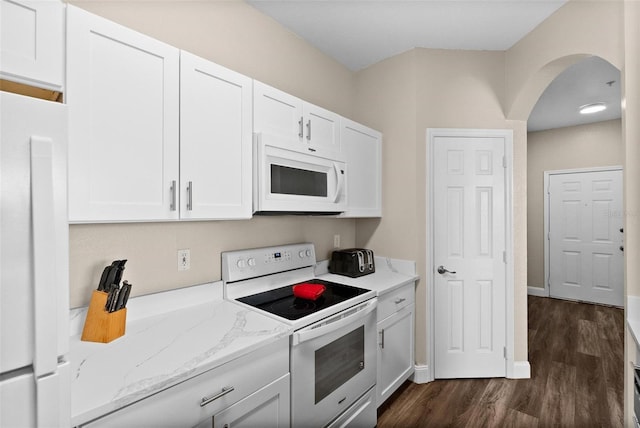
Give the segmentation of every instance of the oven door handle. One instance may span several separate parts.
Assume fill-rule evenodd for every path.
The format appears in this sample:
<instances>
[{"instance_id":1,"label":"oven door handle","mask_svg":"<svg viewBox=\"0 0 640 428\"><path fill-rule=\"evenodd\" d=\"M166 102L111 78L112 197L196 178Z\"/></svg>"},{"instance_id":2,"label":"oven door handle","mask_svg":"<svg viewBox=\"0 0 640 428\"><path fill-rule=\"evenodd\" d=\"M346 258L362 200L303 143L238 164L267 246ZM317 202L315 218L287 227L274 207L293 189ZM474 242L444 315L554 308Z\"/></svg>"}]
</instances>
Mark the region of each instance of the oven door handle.
<instances>
[{"instance_id":1,"label":"oven door handle","mask_svg":"<svg viewBox=\"0 0 640 428\"><path fill-rule=\"evenodd\" d=\"M317 326L302 330L293 334L293 344L294 346L321 336L341 329L348 325L365 318L377 308L377 299L372 299L358 306L346 310L349 314L347 315L337 314L323 321Z\"/></svg>"}]
</instances>

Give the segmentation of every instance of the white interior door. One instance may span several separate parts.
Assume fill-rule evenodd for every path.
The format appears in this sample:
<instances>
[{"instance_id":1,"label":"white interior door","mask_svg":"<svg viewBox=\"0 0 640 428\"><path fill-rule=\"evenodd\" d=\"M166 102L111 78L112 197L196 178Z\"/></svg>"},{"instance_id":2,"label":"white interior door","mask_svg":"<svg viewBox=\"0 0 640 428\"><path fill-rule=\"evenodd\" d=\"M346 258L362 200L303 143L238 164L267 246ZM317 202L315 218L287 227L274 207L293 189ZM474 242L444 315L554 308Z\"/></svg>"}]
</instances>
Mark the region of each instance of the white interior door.
<instances>
[{"instance_id":1,"label":"white interior door","mask_svg":"<svg viewBox=\"0 0 640 428\"><path fill-rule=\"evenodd\" d=\"M623 306L623 237L622 194L622 169L561 173L549 173L548 178L548 266L550 295L553 297L619 306Z\"/></svg>"},{"instance_id":2,"label":"white interior door","mask_svg":"<svg viewBox=\"0 0 640 428\"><path fill-rule=\"evenodd\" d=\"M506 245L505 138L436 136L433 140L434 193L432 197L434 217L433 232L434 246L433 262L436 269L434 276L434 360L436 378L489 377L504 377L506 373Z\"/></svg>"}]
</instances>

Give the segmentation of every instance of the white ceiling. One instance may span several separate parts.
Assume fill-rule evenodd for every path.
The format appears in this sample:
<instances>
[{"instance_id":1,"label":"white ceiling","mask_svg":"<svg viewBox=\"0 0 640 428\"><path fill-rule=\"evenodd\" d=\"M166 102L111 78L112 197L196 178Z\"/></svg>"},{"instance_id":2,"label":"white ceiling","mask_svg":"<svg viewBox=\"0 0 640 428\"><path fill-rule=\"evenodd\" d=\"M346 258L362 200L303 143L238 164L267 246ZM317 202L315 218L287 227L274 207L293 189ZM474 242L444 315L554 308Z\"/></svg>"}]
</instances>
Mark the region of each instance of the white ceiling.
<instances>
[{"instance_id":1,"label":"white ceiling","mask_svg":"<svg viewBox=\"0 0 640 428\"><path fill-rule=\"evenodd\" d=\"M546 89L539 99L528 120L528 131L537 131L621 118L621 82L620 71L608 62L598 57L589 57L570 67L557 77ZM605 111L589 115L581 115L578 110L580 106L603 101L608 107Z\"/></svg>"},{"instance_id":2,"label":"white ceiling","mask_svg":"<svg viewBox=\"0 0 640 428\"><path fill-rule=\"evenodd\" d=\"M351 70L358 71L382 60L416 47L448 49L481 50L507 50L565 3L567 0L318 0L246 0L252 5ZM604 82L617 80L619 108L619 75L611 78L611 70L596 61L587 61L583 67L578 67L549 88L530 116L537 130L577 124L575 110L578 106L588 103L580 101L589 93L592 100L612 93ZM584 117L580 120L596 121L607 120L595 116ZM565 105L574 100L580 103L576 107ZM587 90L576 83L584 83L589 85Z\"/></svg>"}]
</instances>

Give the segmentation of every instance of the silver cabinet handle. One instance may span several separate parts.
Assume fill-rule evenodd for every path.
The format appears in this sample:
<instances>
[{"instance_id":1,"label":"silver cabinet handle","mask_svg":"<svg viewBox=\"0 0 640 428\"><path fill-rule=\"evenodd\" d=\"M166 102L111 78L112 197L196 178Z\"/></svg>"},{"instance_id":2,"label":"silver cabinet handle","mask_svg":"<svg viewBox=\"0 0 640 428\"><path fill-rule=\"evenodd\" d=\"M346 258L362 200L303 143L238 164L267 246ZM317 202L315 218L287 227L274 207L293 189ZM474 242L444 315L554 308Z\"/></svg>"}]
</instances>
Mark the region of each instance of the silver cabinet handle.
<instances>
[{"instance_id":1,"label":"silver cabinet handle","mask_svg":"<svg viewBox=\"0 0 640 428\"><path fill-rule=\"evenodd\" d=\"M394 303L397 304L399 304L405 301L407 299L405 298L400 298L396 299Z\"/></svg>"},{"instance_id":2,"label":"silver cabinet handle","mask_svg":"<svg viewBox=\"0 0 640 428\"><path fill-rule=\"evenodd\" d=\"M171 212L176 210L176 180L171 181L170 191L171 195L170 208Z\"/></svg>"},{"instance_id":3,"label":"silver cabinet handle","mask_svg":"<svg viewBox=\"0 0 640 428\"><path fill-rule=\"evenodd\" d=\"M307 137L306 137L308 141L311 141L311 121L309 118L307 125Z\"/></svg>"},{"instance_id":4,"label":"silver cabinet handle","mask_svg":"<svg viewBox=\"0 0 640 428\"><path fill-rule=\"evenodd\" d=\"M193 188L192 181L188 181L187 192L187 209L188 211L192 211L193 207Z\"/></svg>"},{"instance_id":5,"label":"silver cabinet handle","mask_svg":"<svg viewBox=\"0 0 640 428\"><path fill-rule=\"evenodd\" d=\"M381 344L380 342L381 349L384 349L385 330L383 328L380 333L381 337Z\"/></svg>"},{"instance_id":6,"label":"silver cabinet handle","mask_svg":"<svg viewBox=\"0 0 640 428\"><path fill-rule=\"evenodd\" d=\"M444 274L447 273L456 274L456 271L450 271L445 268L441 265L437 268L437 272L440 274Z\"/></svg>"},{"instance_id":7,"label":"silver cabinet handle","mask_svg":"<svg viewBox=\"0 0 640 428\"><path fill-rule=\"evenodd\" d=\"M302 116L298 122L299 128L299 138L303 138L303 118Z\"/></svg>"},{"instance_id":8,"label":"silver cabinet handle","mask_svg":"<svg viewBox=\"0 0 640 428\"><path fill-rule=\"evenodd\" d=\"M203 397L200 404L200 407L203 407L212 402L232 392L235 388L232 386L228 386L223 388L222 388L221 392L213 396L209 397Z\"/></svg>"}]
</instances>

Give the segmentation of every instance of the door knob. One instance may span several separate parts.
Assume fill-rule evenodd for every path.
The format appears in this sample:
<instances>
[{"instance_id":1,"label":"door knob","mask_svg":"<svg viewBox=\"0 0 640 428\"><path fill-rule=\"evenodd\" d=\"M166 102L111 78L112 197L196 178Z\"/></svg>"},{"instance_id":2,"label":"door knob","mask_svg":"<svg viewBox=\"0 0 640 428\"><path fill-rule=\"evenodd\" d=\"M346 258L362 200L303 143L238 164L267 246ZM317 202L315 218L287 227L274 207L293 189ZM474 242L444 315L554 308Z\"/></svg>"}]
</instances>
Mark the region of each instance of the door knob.
<instances>
[{"instance_id":1,"label":"door knob","mask_svg":"<svg viewBox=\"0 0 640 428\"><path fill-rule=\"evenodd\" d=\"M437 268L437 272L440 274L444 274L447 273L456 274L456 271L450 271L445 268L441 265Z\"/></svg>"}]
</instances>

